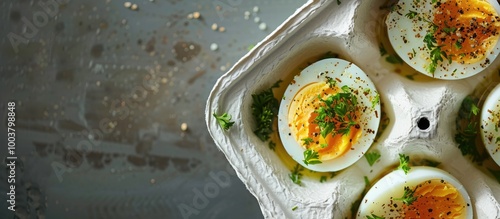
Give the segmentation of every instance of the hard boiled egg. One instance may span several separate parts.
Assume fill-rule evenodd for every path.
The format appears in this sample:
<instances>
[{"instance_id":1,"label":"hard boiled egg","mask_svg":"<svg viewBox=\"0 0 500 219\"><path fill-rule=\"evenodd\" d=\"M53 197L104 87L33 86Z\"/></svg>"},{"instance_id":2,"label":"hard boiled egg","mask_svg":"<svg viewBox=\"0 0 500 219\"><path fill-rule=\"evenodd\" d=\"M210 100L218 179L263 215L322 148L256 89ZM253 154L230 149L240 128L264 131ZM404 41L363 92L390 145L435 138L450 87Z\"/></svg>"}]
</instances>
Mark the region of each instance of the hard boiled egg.
<instances>
[{"instance_id":1,"label":"hard boiled egg","mask_svg":"<svg viewBox=\"0 0 500 219\"><path fill-rule=\"evenodd\" d=\"M361 158L371 145L375 137L380 120L380 97L374 85L365 73L354 64L344 60L331 58L319 61L309 66L300 72L287 87L280 105L278 116L279 135L286 150L294 160L309 169L322 172L339 170L348 167Z\"/></svg>"},{"instance_id":2,"label":"hard boiled egg","mask_svg":"<svg viewBox=\"0 0 500 219\"><path fill-rule=\"evenodd\" d=\"M383 218L440 218L473 219L473 214L472 203L466 190L457 179L448 173L437 168L427 167L413 167L407 175L401 170L397 170L390 173L382 178L370 189L362 200L357 214L357 218L364 219L368 216L372 218L378 218L376 216Z\"/></svg>"},{"instance_id":3,"label":"hard boiled egg","mask_svg":"<svg viewBox=\"0 0 500 219\"><path fill-rule=\"evenodd\" d=\"M469 77L480 72L492 63L500 51L498 41L500 33L500 19L498 15L500 7L495 0L400 0L389 14L386 20L389 39L396 52L405 62L418 71L429 76L442 79L459 79Z\"/></svg>"},{"instance_id":4,"label":"hard boiled egg","mask_svg":"<svg viewBox=\"0 0 500 219\"><path fill-rule=\"evenodd\" d=\"M485 100L481 112L481 119L480 123L481 131L481 135L486 148L490 155L499 166L500 164L500 84L498 84L490 93Z\"/></svg>"}]
</instances>

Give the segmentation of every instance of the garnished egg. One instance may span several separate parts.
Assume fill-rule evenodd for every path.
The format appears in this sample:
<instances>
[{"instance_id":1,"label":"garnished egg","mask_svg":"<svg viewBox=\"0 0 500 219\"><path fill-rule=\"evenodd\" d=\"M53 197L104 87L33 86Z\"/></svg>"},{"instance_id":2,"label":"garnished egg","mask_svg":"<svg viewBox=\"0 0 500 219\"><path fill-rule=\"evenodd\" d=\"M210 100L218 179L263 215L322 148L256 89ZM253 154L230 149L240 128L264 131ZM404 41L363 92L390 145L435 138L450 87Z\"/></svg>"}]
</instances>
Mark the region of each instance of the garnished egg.
<instances>
[{"instance_id":1,"label":"garnished egg","mask_svg":"<svg viewBox=\"0 0 500 219\"><path fill-rule=\"evenodd\" d=\"M487 97L482 107L481 114L481 119L480 123L481 131L481 135L486 148L490 155L499 166L500 164L500 84L498 84L490 93Z\"/></svg>"},{"instance_id":2,"label":"garnished egg","mask_svg":"<svg viewBox=\"0 0 500 219\"><path fill-rule=\"evenodd\" d=\"M500 7L495 0L400 0L387 17L386 21L389 39L396 52L405 62L418 71L429 76L442 79L459 79L469 77L480 72L492 63L500 51L500 47L498 43L500 32L500 19L498 15Z\"/></svg>"},{"instance_id":3,"label":"garnished egg","mask_svg":"<svg viewBox=\"0 0 500 219\"><path fill-rule=\"evenodd\" d=\"M380 97L374 85L368 77L359 67L345 60L332 58L319 61L309 66L296 75L285 91L284 96L279 108L278 119L279 135L286 150L294 160L309 169L322 172L339 170L347 167L359 160L372 144L376 134L380 120Z\"/></svg>"},{"instance_id":4,"label":"garnished egg","mask_svg":"<svg viewBox=\"0 0 500 219\"><path fill-rule=\"evenodd\" d=\"M457 179L448 173L437 168L427 167L413 167L406 176L403 170L397 170L390 173L379 180L366 194L362 200L357 214L357 218L439 218L473 219L473 212L471 200L466 190Z\"/></svg>"}]
</instances>

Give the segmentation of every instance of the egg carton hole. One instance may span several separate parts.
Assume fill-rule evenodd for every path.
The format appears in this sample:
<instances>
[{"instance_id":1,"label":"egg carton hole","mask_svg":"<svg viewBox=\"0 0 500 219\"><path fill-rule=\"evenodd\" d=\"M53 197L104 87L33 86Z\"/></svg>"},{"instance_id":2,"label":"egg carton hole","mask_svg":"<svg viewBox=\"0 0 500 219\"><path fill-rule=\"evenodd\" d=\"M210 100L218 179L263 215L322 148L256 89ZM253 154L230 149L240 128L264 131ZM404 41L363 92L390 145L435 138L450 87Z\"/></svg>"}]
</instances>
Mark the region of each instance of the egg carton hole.
<instances>
[{"instance_id":1,"label":"egg carton hole","mask_svg":"<svg viewBox=\"0 0 500 219\"><path fill-rule=\"evenodd\" d=\"M428 118L426 117L421 117L417 122L417 126L420 130L424 131L428 129L429 129L430 125L430 122Z\"/></svg>"}]
</instances>

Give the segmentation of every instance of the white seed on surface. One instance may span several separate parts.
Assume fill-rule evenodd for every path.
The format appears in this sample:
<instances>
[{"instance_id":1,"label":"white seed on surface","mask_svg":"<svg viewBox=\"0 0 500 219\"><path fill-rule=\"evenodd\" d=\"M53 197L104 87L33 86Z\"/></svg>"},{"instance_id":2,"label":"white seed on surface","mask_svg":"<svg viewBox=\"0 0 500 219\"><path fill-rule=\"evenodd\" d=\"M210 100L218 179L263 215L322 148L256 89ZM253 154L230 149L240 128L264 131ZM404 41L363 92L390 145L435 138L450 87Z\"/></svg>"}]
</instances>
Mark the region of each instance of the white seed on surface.
<instances>
[{"instance_id":1,"label":"white seed on surface","mask_svg":"<svg viewBox=\"0 0 500 219\"><path fill-rule=\"evenodd\" d=\"M225 32L225 27L220 27L218 28L219 32Z\"/></svg>"},{"instance_id":2,"label":"white seed on surface","mask_svg":"<svg viewBox=\"0 0 500 219\"><path fill-rule=\"evenodd\" d=\"M260 22L260 18L259 17L255 17L254 20L255 23L259 23Z\"/></svg>"},{"instance_id":3,"label":"white seed on surface","mask_svg":"<svg viewBox=\"0 0 500 219\"><path fill-rule=\"evenodd\" d=\"M215 22L213 25L212 23L211 29L215 31L216 29L217 31L218 26Z\"/></svg>"},{"instance_id":4,"label":"white seed on surface","mask_svg":"<svg viewBox=\"0 0 500 219\"><path fill-rule=\"evenodd\" d=\"M183 131L187 131L188 130L188 126L187 123L182 123L181 126L181 130Z\"/></svg>"},{"instance_id":5,"label":"white seed on surface","mask_svg":"<svg viewBox=\"0 0 500 219\"><path fill-rule=\"evenodd\" d=\"M212 43L210 46L210 48L213 52L214 51L218 50L218 45L216 43Z\"/></svg>"},{"instance_id":6,"label":"white seed on surface","mask_svg":"<svg viewBox=\"0 0 500 219\"><path fill-rule=\"evenodd\" d=\"M132 4L130 8L130 9L135 11L138 10L138 5L136 4Z\"/></svg>"},{"instance_id":7,"label":"white seed on surface","mask_svg":"<svg viewBox=\"0 0 500 219\"><path fill-rule=\"evenodd\" d=\"M258 6L254 6L253 8L253 12L256 13L260 12L259 11L259 7Z\"/></svg>"},{"instance_id":8,"label":"white seed on surface","mask_svg":"<svg viewBox=\"0 0 500 219\"><path fill-rule=\"evenodd\" d=\"M193 14L193 18L196 19L200 18L201 15L200 12L194 12Z\"/></svg>"},{"instance_id":9,"label":"white seed on surface","mask_svg":"<svg viewBox=\"0 0 500 219\"><path fill-rule=\"evenodd\" d=\"M125 2L124 5L124 7L129 8L133 5L132 4L131 2Z\"/></svg>"},{"instance_id":10,"label":"white seed on surface","mask_svg":"<svg viewBox=\"0 0 500 219\"><path fill-rule=\"evenodd\" d=\"M262 30L266 30L267 28L267 27L266 23L262 23L259 25L259 29Z\"/></svg>"}]
</instances>

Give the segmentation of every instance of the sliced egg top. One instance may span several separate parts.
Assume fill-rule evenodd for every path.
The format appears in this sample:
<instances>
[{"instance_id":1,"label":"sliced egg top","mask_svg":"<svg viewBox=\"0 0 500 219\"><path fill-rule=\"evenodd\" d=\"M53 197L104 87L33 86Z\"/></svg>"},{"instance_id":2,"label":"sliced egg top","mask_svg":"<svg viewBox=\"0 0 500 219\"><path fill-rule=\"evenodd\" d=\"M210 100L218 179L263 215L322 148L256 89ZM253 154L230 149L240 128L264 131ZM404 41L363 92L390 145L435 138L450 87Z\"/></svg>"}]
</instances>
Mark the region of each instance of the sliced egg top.
<instances>
[{"instance_id":1,"label":"sliced egg top","mask_svg":"<svg viewBox=\"0 0 500 219\"><path fill-rule=\"evenodd\" d=\"M490 155L499 166L500 164L500 84L498 84L490 93L487 98L486 98L481 111L481 119L480 123L481 131L481 135L486 148Z\"/></svg>"},{"instance_id":2,"label":"sliced egg top","mask_svg":"<svg viewBox=\"0 0 500 219\"><path fill-rule=\"evenodd\" d=\"M380 121L380 97L372 82L362 70L352 63L339 59L324 59L313 64L302 71L299 75L295 76L292 82L287 88L280 106L278 118L279 134L285 148L295 161L312 170L325 172L338 170L348 167L362 157L373 141ZM316 152L321 163L315 164L306 164L304 153L307 149ZM321 111L326 109L331 111L331 116L322 117ZM330 104L325 104L330 100Z\"/></svg>"},{"instance_id":3,"label":"sliced egg top","mask_svg":"<svg viewBox=\"0 0 500 219\"><path fill-rule=\"evenodd\" d=\"M374 215L385 218L442 218L469 219L473 218L473 212L470 198L465 189L458 180L446 172L437 168L425 167L413 167L407 175L401 170L393 171L379 180L367 193L362 201L357 214L357 218L367 218L367 216L373 217ZM404 202L404 200L411 200L411 202ZM412 200L407 198L412 196Z\"/></svg>"},{"instance_id":4,"label":"sliced egg top","mask_svg":"<svg viewBox=\"0 0 500 219\"><path fill-rule=\"evenodd\" d=\"M401 0L390 13L386 20L390 42L399 56L407 63L418 71L427 75L443 79L458 79L472 76L480 72L493 62L500 51L498 41L500 33L500 21L498 14L500 7L495 0Z\"/></svg>"}]
</instances>

